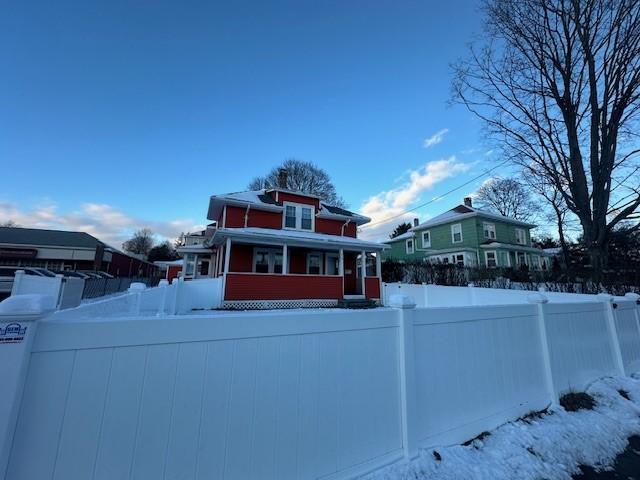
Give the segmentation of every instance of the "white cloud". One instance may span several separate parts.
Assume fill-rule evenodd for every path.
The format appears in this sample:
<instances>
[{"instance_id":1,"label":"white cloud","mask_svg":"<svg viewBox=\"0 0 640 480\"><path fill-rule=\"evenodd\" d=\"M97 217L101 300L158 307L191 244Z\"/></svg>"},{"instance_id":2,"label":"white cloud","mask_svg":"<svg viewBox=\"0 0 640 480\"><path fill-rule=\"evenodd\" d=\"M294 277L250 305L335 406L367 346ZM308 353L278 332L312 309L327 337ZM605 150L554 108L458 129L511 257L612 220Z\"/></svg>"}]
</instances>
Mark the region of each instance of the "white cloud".
<instances>
[{"instance_id":1,"label":"white cloud","mask_svg":"<svg viewBox=\"0 0 640 480\"><path fill-rule=\"evenodd\" d=\"M198 224L191 219L176 219L169 221L147 221L130 216L119 210L107 204L88 203L81 204L80 209L69 212L60 212L56 204L51 202L28 210L22 209L13 203L5 202L0 202L0 224L10 220L23 227L32 228L42 228L81 231L86 232L114 247L120 248L122 243L136 230L147 227L153 231L159 241L167 239L171 240L175 238L182 232L201 230L204 226Z\"/></svg>"},{"instance_id":2,"label":"white cloud","mask_svg":"<svg viewBox=\"0 0 640 480\"><path fill-rule=\"evenodd\" d=\"M359 235L361 238L374 240L387 238L389 233L401 222L412 221L413 217L422 217L414 212L402 213L411 208L424 192L430 190L438 183L457 174L467 172L473 164L459 162L454 155L449 158L428 162L424 166L410 172L408 181L400 187L378 193L367 200L360 209L360 213L371 218L371 224L377 223L392 217L399 216L390 221L369 227L364 227ZM436 197L437 201L442 197Z\"/></svg>"},{"instance_id":3,"label":"white cloud","mask_svg":"<svg viewBox=\"0 0 640 480\"><path fill-rule=\"evenodd\" d=\"M424 140L423 147L428 148L440 143L441 143L444 137L449 131L449 129L445 128L435 133L430 137Z\"/></svg>"}]
</instances>

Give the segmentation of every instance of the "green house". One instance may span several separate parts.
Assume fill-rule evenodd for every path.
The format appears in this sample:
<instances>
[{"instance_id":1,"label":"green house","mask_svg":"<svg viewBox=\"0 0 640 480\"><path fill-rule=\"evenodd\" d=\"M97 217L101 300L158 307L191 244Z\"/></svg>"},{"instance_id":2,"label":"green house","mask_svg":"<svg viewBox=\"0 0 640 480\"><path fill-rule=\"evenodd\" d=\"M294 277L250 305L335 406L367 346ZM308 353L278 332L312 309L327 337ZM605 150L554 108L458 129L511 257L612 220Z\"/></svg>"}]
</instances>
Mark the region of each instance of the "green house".
<instances>
[{"instance_id":1,"label":"green house","mask_svg":"<svg viewBox=\"0 0 640 480\"><path fill-rule=\"evenodd\" d=\"M436 263L449 263L463 266L510 267L518 267L525 265L533 269L545 269L549 267L549 257L540 249L531 246L530 231L535 225L474 208L470 198L466 198L464 203L421 224L415 224L408 232L386 242L391 248L383 252L383 259L392 259L403 261L420 259Z\"/></svg>"}]
</instances>

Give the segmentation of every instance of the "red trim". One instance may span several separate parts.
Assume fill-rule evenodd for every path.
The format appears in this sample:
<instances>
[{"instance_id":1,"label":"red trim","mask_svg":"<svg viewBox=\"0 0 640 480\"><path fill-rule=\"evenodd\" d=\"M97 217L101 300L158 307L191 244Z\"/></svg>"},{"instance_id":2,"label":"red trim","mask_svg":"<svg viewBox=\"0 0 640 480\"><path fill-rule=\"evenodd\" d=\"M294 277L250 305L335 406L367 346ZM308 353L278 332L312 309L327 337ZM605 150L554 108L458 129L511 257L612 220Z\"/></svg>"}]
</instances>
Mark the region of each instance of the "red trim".
<instances>
[{"instance_id":1,"label":"red trim","mask_svg":"<svg viewBox=\"0 0 640 480\"><path fill-rule=\"evenodd\" d=\"M226 278L225 295L225 300L287 300L310 299L343 299L343 293L342 277L338 276L296 275L237 273L229 273Z\"/></svg>"}]
</instances>

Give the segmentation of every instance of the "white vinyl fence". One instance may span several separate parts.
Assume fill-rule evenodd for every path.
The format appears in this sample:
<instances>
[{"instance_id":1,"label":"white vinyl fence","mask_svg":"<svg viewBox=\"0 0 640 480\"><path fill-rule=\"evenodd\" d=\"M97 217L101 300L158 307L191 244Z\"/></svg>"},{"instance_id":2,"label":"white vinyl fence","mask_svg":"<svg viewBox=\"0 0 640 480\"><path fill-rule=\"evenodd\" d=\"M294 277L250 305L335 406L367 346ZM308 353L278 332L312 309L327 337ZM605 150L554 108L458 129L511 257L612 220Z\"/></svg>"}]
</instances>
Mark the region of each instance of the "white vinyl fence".
<instances>
[{"instance_id":1,"label":"white vinyl fence","mask_svg":"<svg viewBox=\"0 0 640 480\"><path fill-rule=\"evenodd\" d=\"M542 410L566 392L582 389L601 376L631 374L640 367L640 322L638 297L591 296L587 301L548 302L543 294L530 294L518 304L415 307L407 295L387 298L393 308L352 311L339 309L255 312L193 312L182 316L146 314L142 303L140 316L102 317L94 310L90 319L57 314L36 322L38 329L31 347L25 344L20 362L25 363L24 390L9 386L17 394L0 397L0 402L16 401L15 428L11 427L4 465L0 455L0 478L7 480L55 479L76 480L101 479L349 479L403 458L413 458L419 448L461 442L530 412Z\"/></svg>"},{"instance_id":2,"label":"white vinyl fence","mask_svg":"<svg viewBox=\"0 0 640 480\"><path fill-rule=\"evenodd\" d=\"M12 287L11 295L18 295L37 294L51 296L56 303L56 308L61 309L72 308L78 306L82 299L84 284L84 280L80 278L65 277L61 274L54 277L48 277L32 275L27 275L24 271L20 270L16 272Z\"/></svg>"}]
</instances>

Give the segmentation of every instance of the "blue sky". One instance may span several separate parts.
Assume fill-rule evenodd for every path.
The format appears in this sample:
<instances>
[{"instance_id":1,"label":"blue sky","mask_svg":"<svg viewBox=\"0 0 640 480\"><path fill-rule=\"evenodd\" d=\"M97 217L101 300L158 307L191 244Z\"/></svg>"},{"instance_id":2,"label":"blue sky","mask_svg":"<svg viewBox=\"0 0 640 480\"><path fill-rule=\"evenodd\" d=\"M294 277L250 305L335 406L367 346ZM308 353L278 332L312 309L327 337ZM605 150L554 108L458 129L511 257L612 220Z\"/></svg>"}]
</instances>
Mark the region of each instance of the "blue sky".
<instances>
[{"instance_id":1,"label":"blue sky","mask_svg":"<svg viewBox=\"0 0 640 480\"><path fill-rule=\"evenodd\" d=\"M482 28L477 2L455 0L446 2L345 1L243 2L15 2L5 5L0 22L0 62L4 66L0 91L0 156L3 173L0 192L0 221L12 219L22 225L85 229L115 244L137 226L148 226L167 238L204 221L209 194L242 190L254 175L263 174L289 156L315 162L329 172L350 208L371 214L378 220L439 195L492 166L496 159L483 144L479 122L461 106L447 107L451 76L448 64L465 53L466 45ZM474 189L472 185L418 212L425 219L459 203L463 195Z\"/></svg>"}]
</instances>

